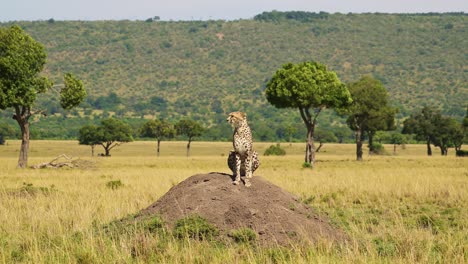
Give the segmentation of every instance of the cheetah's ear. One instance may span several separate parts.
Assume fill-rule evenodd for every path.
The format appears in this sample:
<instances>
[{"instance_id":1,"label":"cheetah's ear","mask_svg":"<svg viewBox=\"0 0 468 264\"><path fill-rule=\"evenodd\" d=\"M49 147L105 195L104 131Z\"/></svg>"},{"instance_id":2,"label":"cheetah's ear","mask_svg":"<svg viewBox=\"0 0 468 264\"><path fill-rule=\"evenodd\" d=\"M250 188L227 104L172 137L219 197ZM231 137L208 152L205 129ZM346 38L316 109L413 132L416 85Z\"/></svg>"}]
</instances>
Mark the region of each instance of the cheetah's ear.
<instances>
[{"instance_id":1,"label":"cheetah's ear","mask_svg":"<svg viewBox=\"0 0 468 264\"><path fill-rule=\"evenodd\" d=\"M244 112L240 112L241 115L243 119L246 119L247 118L247 114Z\"/></svg>"}]
</instances>

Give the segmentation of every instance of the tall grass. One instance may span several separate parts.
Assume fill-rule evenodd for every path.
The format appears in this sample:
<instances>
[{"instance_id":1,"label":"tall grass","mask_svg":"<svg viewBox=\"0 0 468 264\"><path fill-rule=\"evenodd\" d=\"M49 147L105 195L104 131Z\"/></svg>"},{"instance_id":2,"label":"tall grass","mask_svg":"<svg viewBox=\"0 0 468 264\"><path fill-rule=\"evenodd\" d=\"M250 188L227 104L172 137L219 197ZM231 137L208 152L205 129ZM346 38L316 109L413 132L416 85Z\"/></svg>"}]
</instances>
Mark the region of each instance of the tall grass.
<instances>
[{"instance_id":1,"label":"tall grass","mask_svg":"<svg viewBox=\"0 0 468 264\"><path fill-rule=\"evenodd\" d=\"M326 144L317 155L318 161L314 169L302 169L304 144L282 144L287 156L260 156L262 164L256 173L299 197L350 235L351 241L344 245L332 245L326 241L313 245L296 245L291 248L262 248L246 244L225 245L218 242L183 240L172 237L169 231L162 233L150 233L143 227L115 235L106 233L103 229L108 223L135 213L153 203L173 186L193 174L211 172L229 172L226 162L228 152L232 147L230 143L192 142L192 157L185 157L185 142L161 142L161 157L155 157L155 142L135 142L122 145L111 152L112 157L91 157L90 147L80 146L74 141L35 141L31 142L30 164L46 162L61 154L77 157L92 161L94 165L84 169L62 169L22 170L16 169L19 141L9 141L7 146L0 146L0 262L69 263L157 262L164 263L312 263L377 263L381 262L412 263L467 263L468 162L466 158L426 156L424 146L409 145L395 155L377 156L365 156L363 162L354 161L354 145ZM262 153L272 143L256 143L257 152Z\"/></svg>"}]
</instances>

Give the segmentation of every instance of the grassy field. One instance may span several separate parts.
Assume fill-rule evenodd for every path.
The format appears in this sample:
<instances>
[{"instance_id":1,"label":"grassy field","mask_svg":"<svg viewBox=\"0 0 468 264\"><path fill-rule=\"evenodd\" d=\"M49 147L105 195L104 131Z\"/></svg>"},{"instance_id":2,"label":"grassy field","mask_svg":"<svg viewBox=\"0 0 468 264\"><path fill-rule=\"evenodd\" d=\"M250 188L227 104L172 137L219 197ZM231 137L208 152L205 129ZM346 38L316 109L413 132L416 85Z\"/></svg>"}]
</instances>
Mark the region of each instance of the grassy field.
<instances>
[{"instance_id":1,"label":"grassy field","mask_svg":"<svg viewBox=\"0 0 468 264\"><path fill-rule=\"evenodd\" d=\"M212 172L229 172L226 163L226 155L231 148L231 143L193 142L191 157L185 157L185 142L161 142L161 157L155 157L155 142L135 142L122 145L111 152L112 158L91 157L91 147L78 145L75 141L31 141L30 165L46 162L61 154L81 158L90 162L86 169L16 169L20 141L8 141L8 145L0 147L0 263L117 263L140 262L175 263L426 263L468 263L468 159L455 157L452 152L448 157L437 156L427 157L423 145L409 145L394 154L379 156L364 156L364 162L355 162L354 145L326 144L317 155L318 161L314 169L302 169L304 143L282 144L288 154L283 157L261 156L262 165L256 173L299 197L351 236L351 241L344 245L319 244L312 246L297 245L291 248L261 248L244 244L223 245L218 242L179 240L167 234L145 232L144 228L114 236L102 231L109 222L138 212L155 201L177 183L194 174ZM257 152L262 153L272 143L256 143ZM103 151L96 146L96 153ZM392 146L385 146L391 152Z\"/></svg>"}]
</instances>

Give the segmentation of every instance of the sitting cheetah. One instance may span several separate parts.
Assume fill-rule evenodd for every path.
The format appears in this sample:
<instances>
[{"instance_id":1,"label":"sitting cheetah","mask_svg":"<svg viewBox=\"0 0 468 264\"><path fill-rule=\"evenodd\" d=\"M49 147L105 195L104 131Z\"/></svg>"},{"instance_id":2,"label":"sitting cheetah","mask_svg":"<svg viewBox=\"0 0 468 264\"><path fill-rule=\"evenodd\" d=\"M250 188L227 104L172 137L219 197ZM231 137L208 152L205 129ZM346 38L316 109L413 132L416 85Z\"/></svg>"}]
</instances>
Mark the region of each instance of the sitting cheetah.
<instances>
[{"instance_id":1,"label":"sitting cheetah","mask_svg":"<svg viewBox=\"0 0 468 264\"><path fill-rule=\"evenodd\" d=\"M231 151L229 152L228 161L227 159L228 166L233 173L234 176L236 173L236 156L235 151ZM253 151L252 162L252 173L254 173L256 169L260 166L260 162L258 158L258 153L255 151ZM240 174L241 176L245 176L246 175L245 168L245 162L243 162L241 163Z\"/></svg>"},{"instance_id":2,"label":"sitting cheetah","mask_svg":"<svg viewBox=\"0 0 468 264\"><path fill-rule=\"evenodd\" d=\"M230 123L234 129L233 138L233 144L235 156L236 169L233 175L235 179L233 183L236 185L240 183L240 180L242 163L244 163L245 171L245 186L248 187L251 185L250 180L253 175L253 156L254 154L252 142L252 135L250 127L248 126L246 113L240 112L231 112L226 120Z\"/></svg>"}]
</instances>

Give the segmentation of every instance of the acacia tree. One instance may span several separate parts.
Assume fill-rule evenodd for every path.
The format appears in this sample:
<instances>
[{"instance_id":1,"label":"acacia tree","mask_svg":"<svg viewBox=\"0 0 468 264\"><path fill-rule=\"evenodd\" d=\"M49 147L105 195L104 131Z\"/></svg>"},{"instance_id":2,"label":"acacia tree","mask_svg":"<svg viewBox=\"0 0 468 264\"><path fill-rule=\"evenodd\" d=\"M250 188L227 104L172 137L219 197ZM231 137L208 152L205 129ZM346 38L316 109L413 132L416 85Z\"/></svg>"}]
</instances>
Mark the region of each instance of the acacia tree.
<instances>
[{"instance_id":1,"label":"acacia tree","mask_svg":"<svg viewBox=\"0 0 468 264\"><path fill-rule=\"evenodd\" d=\"M463 143L464 134L462 125L458 121L453 118L442 116L441 115L441 119L436 119L435 127L437 128L431 137L431 141L435 146L440 148L441 154L445 156L448 154L448 148L453 147L457 150L460 150Z\"/></svg>"},{"instance_id":2,"label":"acacia tree","mask_svg":"<svg viewBox=\"0 0 468 264\"><path fill-rule=\"evenodd\" d=\"M409 118L404 121L404 126L402 132L404 134L415 134L417 140L425 142L427 147L427 155L430 156L432 155L431 140L436 132L437 128L436 124L438 124L436 120L440 120L442 117L440 111L434 109L429 107L424 107L421 112L416 114L412 114Z\"/></svg>"},{"instance_id":3,"label":"acacia tree","mask_svg":"<svg viewBox=\"0 0 468 264\"><path fill-rule=\"evenodd\" d=\"M402 145L403 146L407 143L407 139L406 138L403 134L399 133L393 133L390 137L390 143L394 145L393 149L393 153L396 154L396 150L398 145Z\"/></svg>"},{"instance_id":4,"label":"acacia tree","mask_svg":"<svg viewBox=\"0 0 468 264\"><path fill-rule=\"evenodd\" d=\"M27 166L28 158L30 131L30 126L29 119L36 114L41 114L45 115L45 110L33 109L34 104L38 94L43 94L53 87L53 83L45 77L39 75L42 71L46 62L46 54L44 46L35 40L26 33L18 26L12 26L9 28L0 28L0 109L4 110L8 108L13 108L14 112L13 117L17 122L21 131L21 146L17 168L24 168ZM64 77L64 84L60 92L60 98L61 106L65 109L70 109L80 104L86 96L86 92L81 81L77 79L71 74L67 73Z\"/></svg>"},{"instance_id":5,"label":"acacia tree","mask_svg":"<svg viewBox=\"0 0 468 264\"><path fill-rule=\"evenodd\" d=\"M314 130L317 123L317 118L321 111L326 108L343 108L352 102L350 94L347 88L338 78L335 72L327 70L325 65L315 62L304 62L297 64L288 63L280 67L268 82L265 89L266 98L272 105L278 108L295 108L299 110L302 119L307 129L307 136L305 156L305 162L313 165L315 159Z\"/></svg>"},{"instance_id":6,"label":"acacia tree","mask_svg":"<svg viewBox=\"0 0 468 264\"><path fill-rule=\"evenodd\" d=\"M175 131L174 126L170 123L164 120L151 120L145 123L144 123L140 129L140 135L144 137L156 138L157 140L157 155L159 158L160 152L160 142L165 138L170 138L174 137L175 133Z\"/></svg>"},{"instance_id":7,"label":"acacia tree","mask_svg":"<svg viewBox=\"0 0 468 264\"><path fill-rule=\"evenodd\" d=\"M315 134L315 139L319 142L319 146L317 147L316 152L319 152L325 143L336 142L338 141L337 137L334 134L334 133L328 130L321 129L317 129L316 133Z\"/></svg>"},{"instance_id":8,"label":"acacia tree","mask_svg":"<svg viewBox=\"0 0 468 264\"><path fill-rule=\"evenodd\" d=\"M354 83L349 84L348 87L352 97L353 102L347 109L340 109L340 113L348 116L347 121L348 126L354 131L356 140L356 156L357 160L362 160L363 150L362 152L362 147L365 135L367 133L369 140L369 146L371 151L373 151L373 137L377 131L388 130L394 130L394 117L397 109L388 106L388 93L380 81L367 76Z\"/></svg>"},{"instance_id":9,"label":"acacia tree","mask_svg":"<svg viewBox=\"0 0 468 264\"><path fill-rule=\"evenodd\" d=\"M97 126L93 125L86 125L79 130L79 139L78 137L79 144L83 145L87 145L91 146L91 153L93 157L94 155L94 147L102 142L100 141L102 137L99 133L103 130L99 130Z\"/></svg>"},{"instance_id":10,"label":"acacia tree","mask_svg":"<svg viewBox=\"0 0 468 264\"><path fill-rule=\"evenodd\" d=\"M86 126L81 128L79 132L79 140L80 144L89 145L100 145L104 148L105 156L110 156L110 151L114 148L121 145L122 143L129 142L133 141L132 132L132 128L127 124L120 120L112 118L108 118L101 121L101 125L96 127L92 126Z\"/></svg>"},{"instance_id":11,"label":"acacia tree","mask_svg":"<svg viewBox=\"0 0 468 264\"><path fill-rule=\"evenodd\" d=\"M204 131L204 128L197 122L193 120L187 119L182 119L177 122L175 126L178 135L184 135L188 137L187 151L186 154L188 158L190 154L190 145L194 137L198 137L201 136Z\"/></svg>"}]
</instances>

